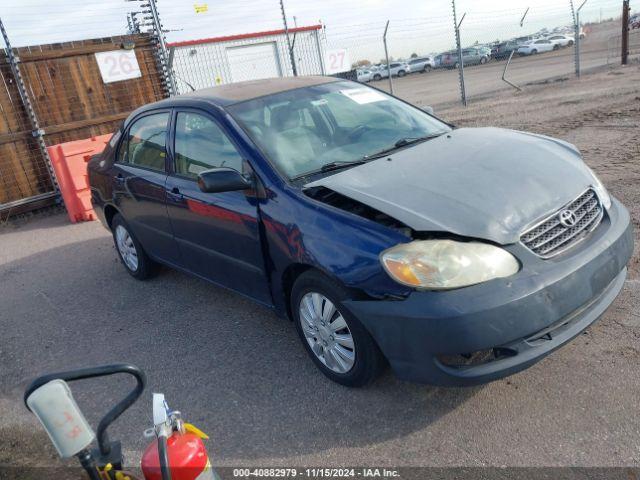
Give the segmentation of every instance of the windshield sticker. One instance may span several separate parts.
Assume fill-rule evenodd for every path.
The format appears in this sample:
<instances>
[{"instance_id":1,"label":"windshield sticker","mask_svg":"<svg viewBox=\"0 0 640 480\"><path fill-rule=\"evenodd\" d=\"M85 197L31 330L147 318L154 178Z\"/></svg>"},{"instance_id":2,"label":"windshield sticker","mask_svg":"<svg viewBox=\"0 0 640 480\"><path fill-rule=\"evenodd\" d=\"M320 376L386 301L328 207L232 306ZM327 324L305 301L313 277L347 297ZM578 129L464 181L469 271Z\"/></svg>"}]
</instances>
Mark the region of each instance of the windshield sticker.
<instances>
[{"instance_id":1,"label":"windshield sticker","mask_svg":"<svg viewBox=\"0 0 640 480\"><path fill-rule=\"evenodd\" d=\"M320 99L311 101L312 106L318 106L325 105L329 102L325 99Z\"/></svg>"},{"instance_id":2,"label":"windshield sticker","mask_svg":"<svg viewBox=\"0 0 640 480\"><path fill-rule=\"evenodd\" d=\"M344 95L359 104L365 104L388 100L387 97L376 91L369 88L359 88L355 89L341 90L340 93Z\"/></svg>"}]
</instances>

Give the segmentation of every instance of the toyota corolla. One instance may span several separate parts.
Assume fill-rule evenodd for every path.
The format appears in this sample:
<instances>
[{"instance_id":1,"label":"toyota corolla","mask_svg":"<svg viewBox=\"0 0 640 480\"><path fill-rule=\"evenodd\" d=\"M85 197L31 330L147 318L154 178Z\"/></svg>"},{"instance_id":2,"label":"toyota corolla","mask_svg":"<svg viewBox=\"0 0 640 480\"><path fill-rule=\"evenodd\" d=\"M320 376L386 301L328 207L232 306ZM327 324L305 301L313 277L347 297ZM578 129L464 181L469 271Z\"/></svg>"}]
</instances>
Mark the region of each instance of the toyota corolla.
<instances>
[{"instance_id":1,"label":"toyota corolla","mask_svg":"<svg viewBox=\"0 0 640 480\"><path fill-rule=\"evenodd\" d=\"M456 128L393 96L357 83L326 77L300 77L255 81L214 87L150 104L132 113L112 138L105 151L88 163L92 198L98 216L113 235L117 252L129 274L138 279L148 278L159 263L181 270L243 294L291 319L310 358L326 376L344 385L361 386L373 380L388 362L399 378L441 385L472 385L494 380L525 369L576 336L602 315L623 287L633 242L629 213L612 197L570 143L540 135L495 128Z\"/></svg>"}]
</instances>

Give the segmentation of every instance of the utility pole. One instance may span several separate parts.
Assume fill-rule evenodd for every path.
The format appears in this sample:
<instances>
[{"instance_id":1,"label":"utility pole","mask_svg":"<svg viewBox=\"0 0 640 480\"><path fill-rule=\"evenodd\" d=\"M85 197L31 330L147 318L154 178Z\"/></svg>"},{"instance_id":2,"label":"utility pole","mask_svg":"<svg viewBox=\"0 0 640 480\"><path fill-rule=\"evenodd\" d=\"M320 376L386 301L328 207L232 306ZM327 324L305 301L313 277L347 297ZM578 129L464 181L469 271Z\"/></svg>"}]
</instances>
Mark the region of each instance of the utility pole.
<instances>
[{"instance_id":1,"label":"utility pole","mask_svg":"<svg viewBox=\"0 0 640 480\"><path fill-rule=\"evenodd\" d=\"M623 0L622 22L621 45L621 65L627 65L628 61L629 45L629 24L630 2L629 0Z\"/></svg>"},{"instance_id":2,"label":"utility pole","mask_svg":"<svg viewBox=\"0 0 640 480\"><path fill-rule=\"evenodd\" d=\"M171 66L169 62L169 55L165 40L164 33L157 7L156 0L148 0L148 4L149 10L145 12L151 15L145 19L151 20L153 29L156 39L158 50L158 63L162 73L166 80L169 93L170 96L177 95L178 91Z\"/></svg>"},{"instance_id":3,"label":"utility pole","mask_svg":"<svg viewBox=\"0 0 640 480\"><path fill-rule=\"evenodd\" d=\"M297 70L293 48L289 35L289 32L287 20L284 4L284 0L280 0L280 3L285 34L291 62L293 75L297 77Z\"/></svg>"}]
</instances>

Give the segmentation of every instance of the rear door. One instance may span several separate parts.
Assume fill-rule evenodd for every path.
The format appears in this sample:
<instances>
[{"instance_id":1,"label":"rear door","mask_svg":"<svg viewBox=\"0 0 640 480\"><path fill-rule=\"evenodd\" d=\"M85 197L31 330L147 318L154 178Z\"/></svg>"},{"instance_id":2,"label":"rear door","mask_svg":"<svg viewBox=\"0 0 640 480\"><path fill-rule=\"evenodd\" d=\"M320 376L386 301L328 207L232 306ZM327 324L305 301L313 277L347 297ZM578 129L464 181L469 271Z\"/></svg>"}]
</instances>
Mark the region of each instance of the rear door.
<instances>
[{"instance_id":1,"label":"rear door","mask_svg":"<svg viewBox=\"0 0 640 480\"><path fill-rule=\"evenodd\" d=\"M112 173L114 200L125 220L129 225L147 253L154 258L173 263L178 260L178 253L169 221L165 203L166 161L166 142L171 110L156 110L143 114L130 123L120 144Z\"/></svg>"},{"instance_id":2,"label":"rear door","mask_svg":"<svg viewBox=\"0 0 640 480\"><path fill-rule=\"evenodd\" d=\"M171 171L166 183L167 205L170 219L185 267L196 274L267 304L272 303L261 245L258 200L255 190L208 193L202 192L197 185L198 172L217 167L229 167L245 174L251 174L251 168L246 158L224 129L218 118L210 113L195 109L180 109L175 112L173 122Z\"/></svg>"}]
</instances>

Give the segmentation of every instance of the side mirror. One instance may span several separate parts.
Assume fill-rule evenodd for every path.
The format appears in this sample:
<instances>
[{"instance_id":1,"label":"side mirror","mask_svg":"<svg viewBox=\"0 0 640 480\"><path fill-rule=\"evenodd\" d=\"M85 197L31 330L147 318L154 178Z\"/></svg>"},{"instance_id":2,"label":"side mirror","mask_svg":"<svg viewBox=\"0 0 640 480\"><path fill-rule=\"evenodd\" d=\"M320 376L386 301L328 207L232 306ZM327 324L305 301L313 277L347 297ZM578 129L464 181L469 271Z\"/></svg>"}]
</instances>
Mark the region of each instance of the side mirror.
<instances>
[{"instance_id":1,"label":"side mirror","mask_svg":"<svg viewBox=\"0 0 640 480\"><path fill-rule=\"evenodd\" d=\"M201 191L208 193L214 193L232 191L245 190L253 187L253 182L234 169L224 167L220 167L201 172L198 176L198 185Z\"/></svg>"},{"instance_id":2,"label":"side mirror","mask_svg":"<svg viewBox=\"0 0 640 480\"><path fill-rule=\"evenodd\" d=\"M425 106L421 109L425 112L431 115L434 115L434 111L433 107L429 106Z\"/></svg>"}]
</instances>

